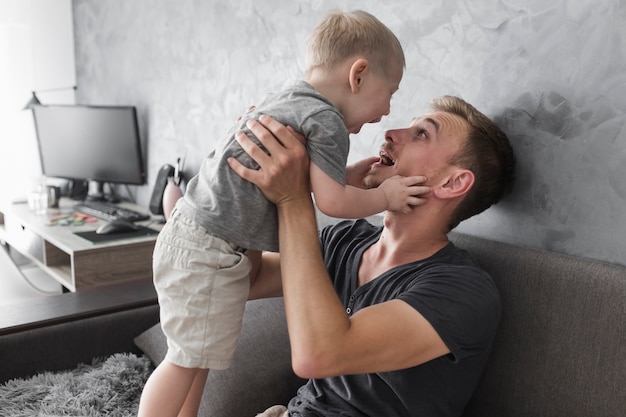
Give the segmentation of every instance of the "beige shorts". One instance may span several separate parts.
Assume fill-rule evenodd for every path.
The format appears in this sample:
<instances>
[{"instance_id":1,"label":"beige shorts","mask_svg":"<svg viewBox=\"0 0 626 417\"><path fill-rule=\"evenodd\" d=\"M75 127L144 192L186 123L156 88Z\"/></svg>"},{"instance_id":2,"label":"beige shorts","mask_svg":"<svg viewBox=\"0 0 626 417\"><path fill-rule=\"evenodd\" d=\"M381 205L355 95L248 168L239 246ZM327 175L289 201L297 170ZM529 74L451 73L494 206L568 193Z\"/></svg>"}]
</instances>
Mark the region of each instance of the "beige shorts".
<instances>
[{"instance_id":1,"label":"beige shorts","mask_svg":"<svg viewBox=\"0 0 626 417\"><path fill-rule=\"evenodd\" d=\"M168 351L165 359L170 363L187 368L222 369L229 367L240 333L243 314L249 291L249 275L251 264L247 256L232 245L212 235L205 229L175 211L158 236L154 251L153 262L154 281L160 306L161 326L167 338Z\"/></svg>"}]
</instances>

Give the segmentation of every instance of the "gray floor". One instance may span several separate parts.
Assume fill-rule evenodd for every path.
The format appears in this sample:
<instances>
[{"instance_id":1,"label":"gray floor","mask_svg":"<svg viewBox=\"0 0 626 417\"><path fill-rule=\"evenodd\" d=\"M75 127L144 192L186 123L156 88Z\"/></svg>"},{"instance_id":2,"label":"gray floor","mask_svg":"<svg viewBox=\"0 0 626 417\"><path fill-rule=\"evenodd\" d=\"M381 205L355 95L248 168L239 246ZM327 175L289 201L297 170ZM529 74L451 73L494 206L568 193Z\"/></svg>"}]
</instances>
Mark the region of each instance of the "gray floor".
<instances>
[{"instance_id":1,"label":"gray floor","mask_svg":"<svg viewBox=\"0 0 626 417\"><path fill-rule=\"evenodd\" d=\"M52 294L58 294L62 293L62 286L38 267L30 263L21 257L15 257L19 266L16 266L7 252L6 246L0 244L0 305L12 302L39 297L46 297Z\"/></svg>"}]
</instances>

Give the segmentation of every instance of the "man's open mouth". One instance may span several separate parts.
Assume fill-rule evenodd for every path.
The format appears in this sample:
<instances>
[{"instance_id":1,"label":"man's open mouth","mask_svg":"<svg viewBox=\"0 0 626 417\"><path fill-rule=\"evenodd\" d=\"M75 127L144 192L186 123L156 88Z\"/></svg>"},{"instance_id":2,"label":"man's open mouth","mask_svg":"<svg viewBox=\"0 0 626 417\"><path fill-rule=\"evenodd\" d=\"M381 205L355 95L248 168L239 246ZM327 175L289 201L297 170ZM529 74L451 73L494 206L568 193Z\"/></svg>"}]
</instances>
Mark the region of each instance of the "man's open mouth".
<instances>
[{"instance_id":1,"label":"man's open mouth","mask_svg":"<svg viewBox=\"0 0 626 417\"><path fill-rule=\"evenodd\" d=\"M394 160L383 150L382 149L379 153L380 159L380 163L383 165L388 166L392 166L395 164L395 160Z\"/></svg>"}]
</instances>

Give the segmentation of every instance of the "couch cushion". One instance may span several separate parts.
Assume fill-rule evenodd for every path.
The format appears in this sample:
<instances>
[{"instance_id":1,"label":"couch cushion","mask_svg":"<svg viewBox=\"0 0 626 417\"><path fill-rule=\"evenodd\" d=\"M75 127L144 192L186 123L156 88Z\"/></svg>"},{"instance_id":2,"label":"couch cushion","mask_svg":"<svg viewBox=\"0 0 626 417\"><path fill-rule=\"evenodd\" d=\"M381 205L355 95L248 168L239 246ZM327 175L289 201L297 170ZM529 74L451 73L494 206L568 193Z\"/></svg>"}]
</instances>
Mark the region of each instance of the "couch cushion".
<instances>
[{"instance_id":1,"label":"couch cushion","mask_svg":"<svg viewBox=\"0 0 626 417\"><path fill-rule=\"evenodd\" d=\"M241 417L256 415L274 404L285 404L295 395L297 388L305 382L294 375L291 366L291 357L284 311L284 304L282 298L248 301L245 311L242 332L231 367L225 370L210 370L200 409L199 416ZM166 341L159 324L135 338L135 344L156 364L160 363L165 356L167 348Z\"/></svg>"},{"instance_id":2,"label":"couch cushion","mask_svg":"<svg viewBox=\"0 0 626 417\"><path fill-rule=\"evenodd\" d=\"M453 235L452 240L459 246L467 249L481 266L492 274L501 292L503 303L502 320L485 373L466 412L466 416L552 416L585 417L626 416L626 268L557 254L545 251L533 250L462 235Z\"/></svg>"}]
</instances>

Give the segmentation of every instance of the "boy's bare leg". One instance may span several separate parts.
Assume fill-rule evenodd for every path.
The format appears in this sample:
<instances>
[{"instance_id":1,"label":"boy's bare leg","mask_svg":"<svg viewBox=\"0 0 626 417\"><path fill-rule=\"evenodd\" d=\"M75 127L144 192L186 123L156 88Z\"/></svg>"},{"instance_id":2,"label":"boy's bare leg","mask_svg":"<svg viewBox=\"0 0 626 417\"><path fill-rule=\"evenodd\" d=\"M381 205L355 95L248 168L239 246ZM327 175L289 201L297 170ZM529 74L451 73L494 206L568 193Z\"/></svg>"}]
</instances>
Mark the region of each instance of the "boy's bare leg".
<instances>
[{"instance_id":1,"label":"boy's bare leg","mask_svg":"<svg viewBox=\"0 0 626 417\"><path fill-rule=\"evenodd\" d=\"M198 369L190 390L178 416L179 417L197 417L201 400L208 375L210 369Z\"/></svg>"},{"instance_id":2,"label":"boy's bare leg","mask_svg":"<svg viewBox=\"0 0 626 417\"><path fill-rule=\"evenodd\" d=\"M195 368L185 368L163 361L155 370L149 378L143 390L138 411L138 417L177 417L191 390L197 373L202 370Z\"/></svg>"}]
</instances>

